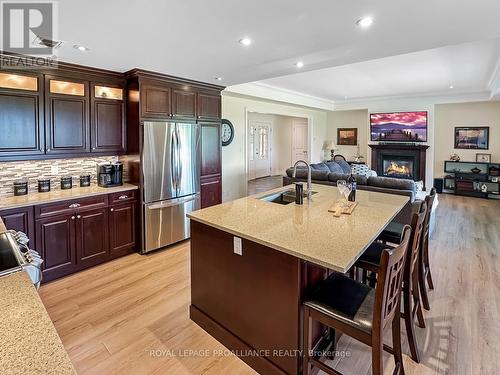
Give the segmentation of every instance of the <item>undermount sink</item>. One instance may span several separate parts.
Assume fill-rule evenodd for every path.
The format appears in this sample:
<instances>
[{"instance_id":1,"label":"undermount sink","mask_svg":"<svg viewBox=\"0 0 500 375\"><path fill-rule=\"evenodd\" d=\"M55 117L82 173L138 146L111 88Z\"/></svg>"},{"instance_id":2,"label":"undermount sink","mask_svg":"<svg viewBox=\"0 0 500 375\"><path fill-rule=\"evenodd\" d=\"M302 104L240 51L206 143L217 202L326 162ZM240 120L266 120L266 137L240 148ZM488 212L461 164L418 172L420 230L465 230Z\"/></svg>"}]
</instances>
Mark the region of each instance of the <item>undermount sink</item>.
<instances>
[{"instance_id":1,"label":"undermount sink","mask_svg":"<svg viewBox=\"0 0 500 375\"><path fill-rule=\"evenodd\" d=\"M275 203L283 205L287 205L295 202L295 190L293 189L288 189L283 191L277 192L263 196L257 199L271 203ZM307 194L305 193L303 194L304 198L306 198ZM312 195L317 193L314 191L310 193L312 194Z\"/></svg>"}]
</instances>

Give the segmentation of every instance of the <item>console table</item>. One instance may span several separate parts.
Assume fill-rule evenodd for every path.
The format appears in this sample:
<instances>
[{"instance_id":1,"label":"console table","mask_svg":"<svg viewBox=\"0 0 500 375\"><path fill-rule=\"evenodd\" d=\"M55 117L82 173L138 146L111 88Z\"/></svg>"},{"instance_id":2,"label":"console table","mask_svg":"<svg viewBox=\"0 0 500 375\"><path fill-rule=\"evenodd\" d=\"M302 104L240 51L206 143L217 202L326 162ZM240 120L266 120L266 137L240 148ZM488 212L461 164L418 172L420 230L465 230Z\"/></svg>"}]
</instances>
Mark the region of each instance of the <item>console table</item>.
<instances>
[{"instance_id":1,"label":"console table","mask_svg":"<svg viewBox=\"0 0 500 375\"><path fill-rule=\"evenodd\" d=\"M500 199L500 164L496 163L464 162L460 161L444 161L444 170L447 174L444 178L444 189L457 195L470 196L483 198Z\"/></svg>"}]
</instances>

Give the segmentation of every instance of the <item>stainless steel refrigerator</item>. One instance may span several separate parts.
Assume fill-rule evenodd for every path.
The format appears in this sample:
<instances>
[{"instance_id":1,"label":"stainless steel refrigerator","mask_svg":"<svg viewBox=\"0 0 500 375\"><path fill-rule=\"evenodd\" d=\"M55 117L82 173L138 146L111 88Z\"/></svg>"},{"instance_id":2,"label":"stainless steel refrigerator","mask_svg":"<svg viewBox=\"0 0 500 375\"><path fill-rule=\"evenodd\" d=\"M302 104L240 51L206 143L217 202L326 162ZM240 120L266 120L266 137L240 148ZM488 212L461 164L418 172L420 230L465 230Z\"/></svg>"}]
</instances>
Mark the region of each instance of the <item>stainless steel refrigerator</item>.
<instances>
[{"instance_id":1,"label":"stainless steel refrigerator","mask_svg":"<svg viewBox=\"0 0 500 375\"><path fill-rule=\"evenodd\" d=\"M146 253L185 239L190 237L189 226L189 220L185 214L200 208L200 160L201 156L200 141L200 126L196 124L191 124L171 122L144 122L143 127L142 167L143 181L143 241L142 252Z\"/></svg>"}]
</instances>

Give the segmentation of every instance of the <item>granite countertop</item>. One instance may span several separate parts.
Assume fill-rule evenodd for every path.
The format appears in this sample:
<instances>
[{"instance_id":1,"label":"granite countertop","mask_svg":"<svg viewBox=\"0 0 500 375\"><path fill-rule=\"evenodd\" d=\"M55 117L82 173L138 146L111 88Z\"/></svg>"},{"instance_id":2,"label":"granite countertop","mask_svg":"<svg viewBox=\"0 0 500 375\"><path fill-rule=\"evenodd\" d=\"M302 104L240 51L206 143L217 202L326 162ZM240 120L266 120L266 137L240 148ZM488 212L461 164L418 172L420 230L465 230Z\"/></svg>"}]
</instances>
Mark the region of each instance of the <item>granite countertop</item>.
<instances>
[{"instance_id":1,"label":"granite countertop","mask_svg":"<svg viewBox=\"0 0 500 375\"><path fill-rule=\"evenodd\" d=\"M71 200L72 199L113 193L138 189L136 185L125 183L122 186L106 188L100 187L96 185L92 185L89 187L76 187L66 190L55 190L45 193L32 193L22 196L15 196L5 197L0 200L0 209L5 209L17 207L29 206L57 201Z\"/></svg>"},{"instance_id":2,"label":"granite countertop","mask_svg":"<svg viewBox=\"0 0 500 375\"><path fill-rule=\"evenodd\" d=\"M0 278L0 330L1 334L0 353L0 371L1 375L38 374L42 375L59 374L76 374L75 370L48 314L28 276L25 272L21 271Z\"/></svg>"},{"instance_id":3,"label":"granite countertop","mask_svg":"<svg viewBox=\"0 0 500 375\"><path fill-rule=\"evenodd\" d=\"M341 197L337 187L313 184L314 194L310 203L304 198L304 205L289 204L282 205L257 199L271 193L293 188L293 186L281 187L267 192L236 200L193 212L188 215L191 219L230 233L339 272L346 273L368 246L407 203L409 198L404 196L358 190L356 197L358 204L352 215L333 216L328 210Z\"/></svg>"}]
</instances>

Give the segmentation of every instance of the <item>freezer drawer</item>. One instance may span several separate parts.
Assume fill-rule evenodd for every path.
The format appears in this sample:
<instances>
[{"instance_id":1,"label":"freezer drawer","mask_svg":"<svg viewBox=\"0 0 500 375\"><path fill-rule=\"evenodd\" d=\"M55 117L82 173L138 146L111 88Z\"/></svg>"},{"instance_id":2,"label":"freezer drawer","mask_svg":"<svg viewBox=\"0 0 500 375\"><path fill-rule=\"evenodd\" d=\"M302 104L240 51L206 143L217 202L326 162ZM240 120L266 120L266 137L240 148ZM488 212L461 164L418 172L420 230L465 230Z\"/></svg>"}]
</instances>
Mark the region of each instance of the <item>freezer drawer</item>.
<instances>
[{"instance_id":1,"label":"freezer drawer","mask_svg":"<svg viewBox=\"0 0 500 375\"><path fill-rule=\"evenodd\" d=\"M144 237L143 254L189 238L190 235L189 220L185 215L200 208L200 194L196 194L190 196L159 202L147 204L144 205Z\"/></svg>"}]
</instances>

